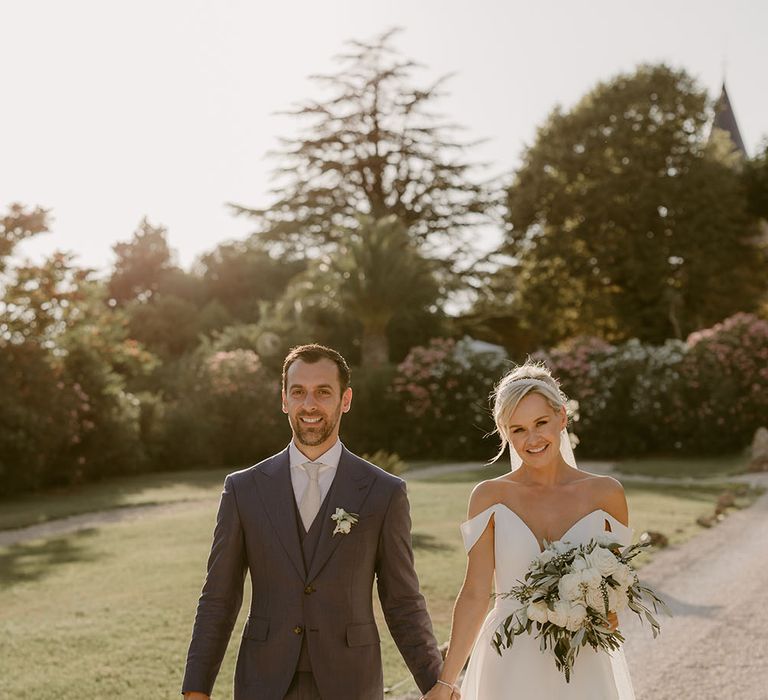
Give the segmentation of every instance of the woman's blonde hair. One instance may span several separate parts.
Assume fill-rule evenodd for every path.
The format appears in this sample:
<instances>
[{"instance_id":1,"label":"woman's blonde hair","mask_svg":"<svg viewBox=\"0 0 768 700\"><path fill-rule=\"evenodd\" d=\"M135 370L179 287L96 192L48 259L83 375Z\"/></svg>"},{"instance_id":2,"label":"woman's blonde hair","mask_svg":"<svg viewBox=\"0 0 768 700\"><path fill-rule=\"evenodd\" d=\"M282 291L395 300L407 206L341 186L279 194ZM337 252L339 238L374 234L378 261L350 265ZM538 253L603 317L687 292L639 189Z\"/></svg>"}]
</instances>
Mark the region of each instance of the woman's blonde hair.
<instances>
[{"instance_id":1,"label":"woman's blonde hair","mask_svg":"<svg viewBox=\"0 0 768 700\"><path fill-rule=\"evenodd\" d=\"M491 397L493 404L493 416L496 427L494 433L498 433L501 444L498 452L490 462L496 462L503 454L507 446L511 443L508 428L512 414L522 399L530 393L538 393L542 395L553 409L558 412L567 405L567 398L560 388L559 382L554 378L544 364L528 360L522 365L515 367L502 378L493 390Z\"/></svg>"}]
</instances>

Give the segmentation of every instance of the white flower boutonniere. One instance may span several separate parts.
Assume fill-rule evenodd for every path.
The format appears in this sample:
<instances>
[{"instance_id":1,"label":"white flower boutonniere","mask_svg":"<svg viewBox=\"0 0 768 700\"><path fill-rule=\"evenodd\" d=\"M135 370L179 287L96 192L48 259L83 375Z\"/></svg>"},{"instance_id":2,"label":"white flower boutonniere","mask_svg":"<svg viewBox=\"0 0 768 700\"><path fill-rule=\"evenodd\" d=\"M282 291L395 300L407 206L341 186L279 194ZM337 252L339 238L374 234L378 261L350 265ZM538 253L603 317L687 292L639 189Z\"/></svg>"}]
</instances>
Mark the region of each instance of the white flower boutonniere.
<instances>
[{"instance_id":1,"label":"white flower boutonniere","mask_svg":"<svg viewBox=\"0 0 768 700\"><path fill-rule=\"evenodd\" d=\"M354 524L358 523L359 516L356 514L346 512L343 508L336 508L335 513L330 517L336 522L336 526L333 532L334 536L339 533L344 534L348 534Z\"/></svg>"}]
</instances>

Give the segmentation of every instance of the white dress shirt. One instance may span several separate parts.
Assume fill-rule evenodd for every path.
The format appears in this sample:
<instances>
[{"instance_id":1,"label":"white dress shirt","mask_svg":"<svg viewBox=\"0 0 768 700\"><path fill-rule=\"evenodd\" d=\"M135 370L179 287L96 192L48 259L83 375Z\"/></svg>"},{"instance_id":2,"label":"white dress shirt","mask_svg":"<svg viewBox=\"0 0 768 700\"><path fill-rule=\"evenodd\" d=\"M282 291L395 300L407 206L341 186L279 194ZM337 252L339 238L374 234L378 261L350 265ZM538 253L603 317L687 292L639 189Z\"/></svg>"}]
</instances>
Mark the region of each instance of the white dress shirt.
<instances>
[{"instance_id":1,"label":"white dress shirt","mask_svg":"<svg viewBox=\"0 0 768 700\"><path fill-rule=\"evenodd\" d=\"M289 447L290 469L291 481L297 505L301 504L303 496L309 484L309 477L302 465L311 462L322 465L318 473L318 481L320 489L321 503L324 501L334 479L342 452L342 444L338 437L336 443L322 455L316 459L311 460L299 450L292 439Z\"/></svg>"}]
</instances>

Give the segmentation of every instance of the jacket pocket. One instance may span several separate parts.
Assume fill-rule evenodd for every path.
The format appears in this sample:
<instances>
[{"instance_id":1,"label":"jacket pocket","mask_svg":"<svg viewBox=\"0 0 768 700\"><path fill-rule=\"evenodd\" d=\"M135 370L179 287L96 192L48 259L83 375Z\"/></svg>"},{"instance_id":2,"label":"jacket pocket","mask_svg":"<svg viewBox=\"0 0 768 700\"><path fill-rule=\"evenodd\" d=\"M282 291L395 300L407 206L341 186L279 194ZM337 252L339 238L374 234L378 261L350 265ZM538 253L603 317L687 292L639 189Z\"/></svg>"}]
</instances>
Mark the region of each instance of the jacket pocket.
<instances>
[{"instance_id":1,"label":"jacket pocket","mask_svg":"<svg viewBox=\"0 0 768 700\"><path fill-rule=\"evenodd\" d=\"M243 631L243 638L259 641L264 641L267 639L269 626L269 619L258 617L249 617Z\"/></svg>"},{"instance_id":2,"label":"jacket pocket","mask_svg":"<svg viewBox=\"0 0 768 700\"><path fill-rule=\"evenodd\" d=\"M351 624L347 626L346 631L347 646L354 647L378 644L380 641L378 630L375 623L365 623L361 624Z\"/></svg>"}]
</instances>

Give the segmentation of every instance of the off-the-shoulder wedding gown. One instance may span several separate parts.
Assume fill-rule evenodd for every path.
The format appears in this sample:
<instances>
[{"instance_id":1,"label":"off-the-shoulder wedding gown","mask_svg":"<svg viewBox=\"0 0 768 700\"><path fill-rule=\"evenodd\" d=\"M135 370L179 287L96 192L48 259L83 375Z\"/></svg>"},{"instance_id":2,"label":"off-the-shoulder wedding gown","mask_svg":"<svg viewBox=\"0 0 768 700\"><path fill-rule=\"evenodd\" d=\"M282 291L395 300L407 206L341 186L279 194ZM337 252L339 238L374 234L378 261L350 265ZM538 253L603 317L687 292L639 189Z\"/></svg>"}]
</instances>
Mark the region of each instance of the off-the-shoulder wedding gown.
<instances>
[{"instance_id":1,"label":"off-the-shoulder wedding gown","mask_svg":"<svg viewBox=\"0 0 768 700\"><path fill-rule=\"evenodd\" d=\"M588 645L580 649L569 684L557 669L551 651L541 652L534 632L530 635L524 634L516 637L512 648L504 650L500 656L491 644L492 635L501 621L520 606L518 600L497 598L495 605L486 617L473 649L462 687L462 700L634 700L634 695L623 652L596 652ZM471 549L488 526L492 516L495 524L495 590L500 593L508 591L523 578L531 562L541 551L538 541L524 521L504 504L495 504L460 526L467 551ZM609 529L624 546L631 543L632 531L603 510L594 510L575 522L560 539L574 545L581 544Z\"/></svg>"}]
</instances>

